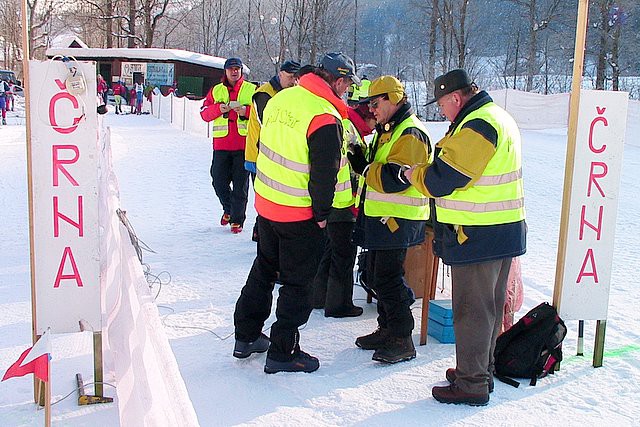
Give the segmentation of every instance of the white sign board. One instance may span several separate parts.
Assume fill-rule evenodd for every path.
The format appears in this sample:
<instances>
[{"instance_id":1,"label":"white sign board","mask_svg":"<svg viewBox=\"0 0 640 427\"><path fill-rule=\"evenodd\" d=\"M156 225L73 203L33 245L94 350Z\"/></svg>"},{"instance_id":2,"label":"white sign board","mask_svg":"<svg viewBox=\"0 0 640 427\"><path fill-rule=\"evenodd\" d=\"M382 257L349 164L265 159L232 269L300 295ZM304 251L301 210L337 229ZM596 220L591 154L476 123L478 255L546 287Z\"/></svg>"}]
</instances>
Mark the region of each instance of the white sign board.
<instances>
[{"instance_id":1,"label":"white sign board","mask_svg":"<svg viewBox=\"0 0 640 427\"><path fill-rule=\"evenodd\" d=\"M566 256L559 310L560 316L566 320L605 320L607 316L616 219L625 134L628 102L628 94L624 92L590 91L581 91L577 131L575 159L568 228Z\"/></svg>"},{"instance_id":2,"label":"white sign board","mask_svg":"<svg viewBox=\"0 0 640 427\"><path fill-rule=\"evenodd\" d=\"M34 216L33 220L35 291L37 333L41 335L49 326L53 333L78 332L81 319L97 332L101 329L101 315L98 216L98 169L96 79L95 62L71 63L76 69L76 78L86 80L82 94L76 94L67 78L72 74L62 61L30 61L31 145L31 166ZM81 87L76 80L75 88Z\"/></svg>"},{"instance_id":3,"label":"white sign board","mask_svg":"<svg viewBox=\"0 0 640 427\"><path fill-rule=\"evenodd\" d=\"M136 83L133 81L134 73L140 73L146 78L147 63L129 62L122 62L121 67L121 78L129 84Z\"/></svg>"},{"instance_id":4,"label":"white sign board","mask_svg":"<svg viewBox=\"0 0 640 427\"><path fill-rule=\"evenodd\" d=\"M147 63L147 82L154 86L173 86L174 80L174 64L166 63Z\"/></svg>"}]
</instances>

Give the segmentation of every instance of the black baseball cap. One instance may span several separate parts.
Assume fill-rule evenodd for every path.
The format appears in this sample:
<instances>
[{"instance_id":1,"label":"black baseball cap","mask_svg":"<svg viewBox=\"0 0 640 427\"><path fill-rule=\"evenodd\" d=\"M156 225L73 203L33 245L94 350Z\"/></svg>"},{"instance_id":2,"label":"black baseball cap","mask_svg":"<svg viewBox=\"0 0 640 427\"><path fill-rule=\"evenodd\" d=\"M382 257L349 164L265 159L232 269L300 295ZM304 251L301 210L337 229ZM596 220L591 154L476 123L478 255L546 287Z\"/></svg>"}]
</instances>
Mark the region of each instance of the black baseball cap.
<instances>
[{"instance_id":1,"label":"black baseball cap","mask_svg":"<svg viewBox=\"0 0 640 427\"><path fill-rule=\"evenodd\" d=\"M319 67L326 70L337 77L349 77L359 87L361 83L360 78L355 73L355 66L353 60L349 57L341 52L332 52L326 54L322 59Z\"/></svg>"},{"instance_id":2,"label":"black baseball cap","mask_svg":"<svg viewBox=\"0 0 640 427\"><path fill-rule=\"evenodd\" d=\"M437 101L444 96L457 90L472 86L474 84L469 77L466 71L462 69L456 69L436 78L434 82L434 98L428 101L425 105L429 105Z\"/></svg>"},{"instance_id":3,"label":"black baseball cap","mask_svg":"<svg viewBox=\"0 0 640 427\"><path fill-rule=\"evenodd\" d=\"M238 67L242 69L243 68L243 64L240 58L234 57L227 59L224 64L224 69L228 69L234 67Z\"/></svg>"},{"instance_id":4,"label":"black baseball cap","mask_svg":"<svg viewBox=\"0 0 640 427\"><path fill-rule=\"evenodd\" d=\"M300 69L300 63L296 61L291 60L287 60L280 66L280 70L289 73L293 74L297 73Z\"/></svg>"}]
</instances>

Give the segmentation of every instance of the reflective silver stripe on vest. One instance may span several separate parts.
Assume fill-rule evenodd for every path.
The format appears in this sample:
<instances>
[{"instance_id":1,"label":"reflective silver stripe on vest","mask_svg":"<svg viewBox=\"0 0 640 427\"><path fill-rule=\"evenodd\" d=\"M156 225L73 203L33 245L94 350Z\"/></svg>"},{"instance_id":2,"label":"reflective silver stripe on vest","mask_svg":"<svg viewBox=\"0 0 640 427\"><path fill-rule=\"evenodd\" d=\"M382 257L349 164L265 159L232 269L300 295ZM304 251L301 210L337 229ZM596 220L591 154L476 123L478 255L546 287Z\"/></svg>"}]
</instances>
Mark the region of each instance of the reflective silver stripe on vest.
<instances>
[{"instance_id":1,"label":"reflective silver stripe on vest","mask_svg":"<svg viewBox=\"0 0 640 427\"><path fill-rule=\"evenodd\" d=\"M351 185L350 181L346 181L348 182L338 183L337 183L335 187L335 193L349 189L351 189Z\"/></svg>"},{"instance_id":2,"label":"reflective silver stripe on vest","mask_svg":"<svg viewBox=\"0 0 640 427\"><path fill-rule=\"evenodd\" d=\"M348 162L348 158L346 156L342 156L340 162L339 170L346 166Z\"/></svg>"},{"instance_id":3,"label":"reflective silver stripe on vest","mask_svg":"<svg viewBox=\"0 0 640 427\"><path fill-rule=\"evenodd\" d=\"M296 172L305 173L310 173L310 166L306 164L301 163L291 160L285 158L279 154L265 146L264 144L261 144L259 150L263 154L272 161L288 169Z\"/></svg>"},{"instance_id":4,"label":"reflective silver stripe on vest","mask_svg":"<svg viewBox=\"0 0 640 427\"><path fill-rule=\"evenodd\" d=\"M474 184L476 186L488 186L504 184L516 181L522 178L522 169L519 170L500 175L487 176L483 176L477 180Z\"/></svg>"},{"instance_id":5,"label":"reflective silver stripe on vest","mask_svg":"<svg viewBox=\"0 0 640 427\"><path fill-rule=\"evenodd\" d=\"M269 187L273 189L292 196L297 197L311 197L307 189L301 189L288 186L268 177L262 172L258 171L256 175L259 180Z\"/></svg>"},{"instance_id":6,"label":"reflective silver stripe on vest","mask_svg":"<svg viewBox=\"0 0 640 427\"><path fill-rule=\"evenodd\" d=\"M366 196L367 200L393 203L410 206L415 206L419 207L428 205L428 200L426 197L422 198L417 198L395 194L380 193L372 191L369 191Z\"/></svg>"},{"instance_id":7,"label":"reflective silver stripe on vest","mask_svg":"<svg viewBox=\"0 0 640 427\"><path fill-rule=\"evenodd\" d=\"M228 125L214 125L213 127L213 131L223 131L228 130Z\"/></svg>"},{"instance_id":8,"label":"reflective silver stripe on vest","mask_svg":"<svg viewBox=\"0 0 640 427\"><path fill-rule=\"evenodd\" d=\"M514 200L502 201L498 202L478 203L463 201L458 201L438 198L434 201L438 207L453 210L480 213L503 211L518 209L522 208L524 205L524 199L522 198Z\"/></svg>"},{"instance_id":9,"label":"reflective silver stripe on vest","mask_svg":"<svg viewBox=\"0 0 640 427\"><path fill-rule=\"evenodd\" d=\"M247 125L246 122L243 121L243 122L238 121L237 124L237 129L240 130L245 130L247 129Z\"/></svg>"}]
</instances>

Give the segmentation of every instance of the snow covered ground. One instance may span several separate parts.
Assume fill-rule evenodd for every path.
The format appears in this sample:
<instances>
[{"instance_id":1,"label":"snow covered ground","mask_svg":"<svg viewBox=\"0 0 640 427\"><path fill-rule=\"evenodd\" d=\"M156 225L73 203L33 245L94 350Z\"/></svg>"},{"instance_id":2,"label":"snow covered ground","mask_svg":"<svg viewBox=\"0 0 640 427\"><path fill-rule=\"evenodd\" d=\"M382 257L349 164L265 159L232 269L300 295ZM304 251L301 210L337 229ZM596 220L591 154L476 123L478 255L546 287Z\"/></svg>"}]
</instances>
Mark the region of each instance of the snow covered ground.
<instances>
[{"instance_id":1,"label":"snow covered ground","mask_svg":"<svg viewBox=\"0 0 640 427\"><path fill-rule=\"evenodd\" d=\"M640 317L640 298L635 279L640 268L640 253L637 242L640 231L640 185L637 180L640 163L640 148L628 144L625 148L604 361L603 368L591 368L595 322L585 322L585 357L576 357L577 321L568 321L569 332L564 345L565 359L560 372L541 380L535 388L524 384L517 389L498 382L488 406L480 408L438 404L431 396L431 386L444 384L444 370L454 365L454 345L440 344L431 338L426 346L419 347L416 360L386 367L371 360L372 352L355 348L355 337L375 330L375 305L366 303L363 290L355 289L356 304L366 307L364 315L354 319L327 319L316 309L301 332L301 348L320 358L321 368L313 374L263 374L264 354L240 361L232 357L234 305L254 257L255 247L249 233L255 217L252 206L244 233L235 236L217 223L222 213L209 180L211 141L183 133L150 116L116 115L111 112L104 119L111 128L114 163L121 189L121 202L138 236L156 253L144 252L144 261L158 279L152 286L168 337L202 426L251 425L297 425L320 426L343 425L391 426L457 425L638 425L640 418ZM31 342L28 233L24 118L20 111L9 114L9 125L0 127L0 211L5 228L0 235L0 371L4 371ZM567 130L524 131L524 168L528 226L528 252L522 259L525 299L521 315L541 301L550 301L553 291ZM90 336L75 334L53 337L53 402L75 389L74 372L82 372L87 382L92 374ZM0 426L40 426L43 414L33 403L31 376L0 383ZM74 395L53 406L53 425L92 426L118 425L117 404L76 407ZM433 138L438 139L447 128L442 124L428 123ZM419 326L420 300L412 310ZM445 298L450 291L446 286L439 298ZM106 386L106 395L116 394Z\"/></svg>"}]
</instances>

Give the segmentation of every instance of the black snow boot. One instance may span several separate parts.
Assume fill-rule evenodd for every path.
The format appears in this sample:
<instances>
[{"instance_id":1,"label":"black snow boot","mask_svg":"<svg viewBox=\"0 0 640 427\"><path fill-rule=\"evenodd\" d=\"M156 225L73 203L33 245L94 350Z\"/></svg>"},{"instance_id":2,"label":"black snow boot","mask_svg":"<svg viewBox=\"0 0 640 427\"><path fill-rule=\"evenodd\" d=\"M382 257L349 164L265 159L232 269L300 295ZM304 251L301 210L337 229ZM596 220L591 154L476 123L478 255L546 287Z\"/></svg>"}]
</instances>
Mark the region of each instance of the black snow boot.
<instances>
[{"instance_id":1,"label":"black snow boot","mask_svg":"<svg viewBox=\"0 0 640 427\"><path fill-rule=\"evenodd\" d=\"M271 374L281 372L304 372L308 373L316 371L319 367L319 360L315 357L308 354L301 350L298 350L297 355L292 360L286 361L279 361L271 359L267 357L264 369L264 373Z\"/></svg>"},{"instance_id":2,"label":"black snow boot","mask_svg":"<svg viewBox=\"0 0 640 427\"><path fill-rule=\"evenodd\" d=\"M378 328L376 331L370 334L363 336L357 338L355 344L359 347L365 350L376 350L382 347L386 342L389 335L389 331L385 328Z\"/></svg>"},{"instance_id":3,"label":"black snow boot","mask_svg":"<svg viewBox=\"0 0 640 427\"><path fill-rule=\"evenodd\" d=\"M410 360L416 357L416 351L411 336L405 337L389 337L384 345L376 350L372 358L373 360L391 364Z\"/></svg>"},{"instance_id":4,"label":"black snow boot","mask_svg":"<svg viewBox=\"0 0 640 427\"><path fill-rule=\"evenodd\" d=\"M255 340L251 342L236 340L233 355L234 357L243 359L248 357L254 353L263 353L267 351L270 344L269 339L266 335L262 334Z\"/></svg>"}]
</instances>

